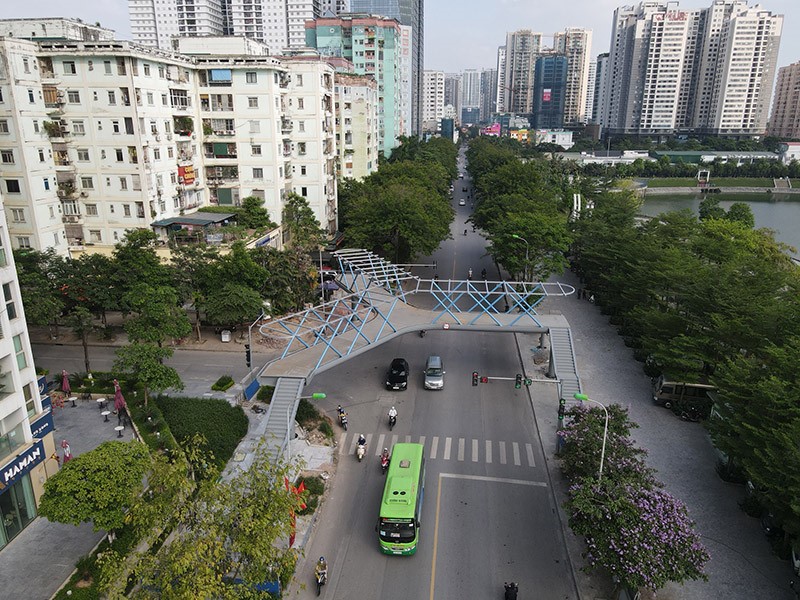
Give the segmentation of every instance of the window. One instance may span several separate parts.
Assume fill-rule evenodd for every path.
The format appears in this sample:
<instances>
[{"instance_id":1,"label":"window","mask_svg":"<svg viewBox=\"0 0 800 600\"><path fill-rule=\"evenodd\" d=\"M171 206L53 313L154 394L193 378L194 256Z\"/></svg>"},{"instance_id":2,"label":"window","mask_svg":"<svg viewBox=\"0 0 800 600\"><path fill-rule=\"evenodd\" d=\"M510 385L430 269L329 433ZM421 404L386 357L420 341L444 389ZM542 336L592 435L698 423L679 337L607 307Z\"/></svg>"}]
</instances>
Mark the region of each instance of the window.
<instances>
[{"instance_id":1,"label":"window","mask_svg":"<svg viewBox=\"0 0 800 600\"><path fill-rule=\"evenodd\" d=\"M85 135L85 128L83 120L77 120L72 122L73 130L73 134L78 135Z\"/></svg>"},{"instance_id":2,"label":"window","mask_svg":"<svg viewBox=\"0 0 800 600\"><path fill-rule=\"evenodd\" d=\"M172 146L168 146L167 148L168 156L170 159L174 158L174 149Z\"/></svg>"},{"instance_id":3,"label":"window","mask_svg":"<svg viewBox=\"0 0 800 600\"><path fill-rule=\"evenodd\" d=\"M141 179L139 174L134 174L130 177L132 177L132 189L135 191L141 191Z\"/></svg>"},{"instance_id":4,"label":"window","mask_svg":"<svg viewBox=\"0 0 800 600\"><path fill-rule=\"evenodd\" d=\"M36 412L35 402L34 401L33 385L32 383L23 387L23 391L25 402L26 412L28 417L32 417Z\"/></svg>"},{"instance_id":5,"label":"window","mask_svg":"<svg viewBox=\"0 0 800 600\"><path fill-rule=\"evenodd\" d=\"M298 150L298 154L303 155L307 154L306 153L306 143L304 142L298 142L297 146Z\"/></svg>"},{"instance_id":6,"label":"window","mask_svg":"<svg viewBox=\"0 0 800 600\"><path fill-rule=\"evenodd\" d=\"M299 98L298 97L297 102L298 109L304 109L304 100L303 98Z\"/></svg>"},{"instance_id":7,"label":"window","mask_svg":"<svg viewBox=\"0 0 800 600\"><path fill-rule=\"evenodd\" d=\"M13 337L14 348L17 360L17 365L20 370L24 369L28 366L24 351L22 339L22 333Z\"/></svg>"},{"instance_id":8,"label":"window","mask_svg":"<svg viewBox=\"0 0 800 600\"><path fill-rule=\"evenodd\" d=\"M124 160L124 154L123 149L117 148L115 151L116 161L119 162L123 162Z\"/></svg>"},{"instance_id":9,"label":"window","mask_svg":"<svg viewBox=\"0 0 800 600\"><path fill-rule=\"evenodd\" d=\"M248 107L251 108L258 108L258 98L256 97L248 97Z\"/></svg>"},{"instance_id":10,"label":"window","mask_svg":"<svg viewBox=\"0 0 800 600\"><path fill-rule=\"evenodd\" d=\"M38 154L39 162L43 163L46 159L45 160L45 155L44 150L40 148L39 150L38 148Z\"/></svg>"},{"instance_id":11,"label":"window","mask_svg":"<svg viewBox=\"0 0 800 600\"><path fill-rule=\"evenodd\" d=\"M254 84L257 83L257 73L255 72L247 72L245 73L246 79L246 83L250 84Z\"/></svg>"},{"instance_id":12,"label":"window","mask_svg":"<svg viewBox=\"0 0 800 600\"><path fill-rule=\"evenodd\" d=\"M102 242L101 230L90 230L89 233L89 238L91 242Z\"/></svg>"},{"instance_id":13,"label":"window","mask_svg":"<svg viewBox=\"0 0 800 600\"><path fill-rule=\"evenodd\" d=\"M163 65L159 65L158 68L158 75L161 79L165 78L165 69Z\"/></svg>"},{"instance_id":14,"label":"window","mask_svg":"<svg viewBox=\"0 0 800 600\"><path fill-rule=\"evenodd\" d=\"M301 196L306 197L308 196L308 191L307 187L301 187Z\"/></svg>"},{"instance_id":15,"label":"window","mask_svg":"<svg viewBox=\"0 0 800 600\"><path fill-rule=\"evenodd\" d=\"M303 76L302 74L298 74L295 76L295 80L297 83L297 87L302 87L303 85Z\"/></svg>"},{"instance_id":16,"label":"window","mask_svg":"<svg viewBox=\"0 0 800 600\"><path fill-rule=\"evenodd\" d=\"M153 149L153 154L154 160L160 160L161 158L160 148L156 147L154 148Z\"/></svg>"},{"instance_id":17,"label":"window","mask_svg":"<svg viewBox=\"0 0 800 600\"><path fill-rule=\"evenodd\" d=\"M30 68L29 59L27 58L23 58L23 69L25 74L30 73Z\"/></svg>"},{"instance_id":18,"label":"window","mask_svg":"<svg viewBox=\"0 0 800 600\"><path fill-rule=\"evenodd\" d=\"M28 95L29 103L33 104L34 102L35 104L35 97L34 92L32 89L28 89L27 91Z\"/></svg>"},{"instance_id":19,"label":"window","mask_svg":"<svg viewBox=\"0 0 800 600\"><path fill-rule=\"evenodd\" d=\"M45 191L49 191L50 189L50 181L48 177L44 177L43 180L43 186Z\"/></svg>"},{"instance_id":20,"label":"window","mask_svg":"<svg viewBox=\"0 0 800 600\"><path fill-rule=\"evenodd\" d=\"M0 150L0 161L4 164L13 164L15 163L13 150L7 149L9 150Z\"/></svg>"},{"instance_id":21,"label":"window","mask_svg":"<svg viewBox=\"0 0 800 600\"><path fill-rule=\"evenodd\" d=\"M8 120L3 119L1 120L0 121L0 134L8 134L10 133L8 124Z\"/></svg>"},{"instance_id":22,"label":"window","mask_svg":"<svg viewBox=\"0 0 800 600\"><path fill-rule=\"evenodd\" d=\"M89 216L98 216L98 211L97 204L87 204L85 205L86 215Z\"/></svg>"},{"instance_id":23,"label":"window","mask_svg":"<svg viewBox=\"0 0 800 600\"><path fill-rule=\"evenodd\" d=\"M162 104L163 106L167 106L168 104L168 95L166 94L162 94L161 98L162 100Z\"/></svg>"},{"instance_id":24,"label":"window","mask_svg":"<svg viewBox=\"0 0 800 600\"><path fill-rule=\"evenodd\" d=\"M74 75L77 73L76 66L74 61L62 61L63 73L66 75Z\"/></svg>"},{"instance_id":25,"label":"window","mask_svg":"<svg viewBox=\"0 0 800 600\"><path fill-rule=\"evenodd\" d=\"M307 168L305 165L301 165L301 175L306 175L307 173Z\"/></svg>"},{"instance_id":26,"label":"window","mask_svg":"<svg viewBox=\"0 0 800 600\"><path fill-rule=\"evenodd\" d=\"M81 162L88 162L90 159L89 154L89 150L86 148L80 148L78 149L77 150L77 160Z\"/></svg>"},{"instance_id":27,"label":"window","mask_svg":"<svg viewBox=\"0 0 800 600\"><path fill-rule=\"evenodd\" d=\"M298 121L298 131L301 132L305 132L305 122L303 121Z\"/></svg>"},{"instance_id":28,"label":"window","mask_svg":"<svg viewBox=\"0 0 800 600\"><path fill-rule=\"evenodd\" d=\"M79 104L80 102L80 92L75 90L69 90L67 93L68 102L71 104Z\"/></svg>"},{"instance_id":29,"label":"window","mask_svg":"<svg viewBox=\"0 0 800 600\"><path fill-rule=\"evenodd\" d=\"M154 94L151 92L147 92L146 95L147 99L147 103L150 107L154 105Z\"/></svg>"},{"instance_id":30,"label":"window","mask_svg":"<svg viewBox=\"0 0 800 600\"><path fill-rule=\"evenodd\" d=\"M81 182L81 187L84 189L94 189L93 178L91 177L83 176L80 178Z\"/></svg>"},{"instance_id":31,"label":"window","mask_svg":"<svg viewBox=\"0 0 800 600\"><path fill-rule=\"evenodd\" d=\"M112 127L113 133L118 134L120 133L120 124L118 120L113 120L112 123Z\"/></svg>"},{"instance_id":32,"label":"window","mask_svg":"<svg viewBox=\"0 0 800 600\"><path fill-rule=\"evenodd\" d=\"M123 207L123 211L124 217L131 217L131 208L129 204L124 204Z\"/></svg>"},{"instance_id":33,"label":"window","mask_svg":"<svg viewBox=\"0 0 800 600\"><path fill-rule=\"evenodd\" d=\"M144 75L146 76L150 76L151 74L151 68L149 64L145 63L143 66Z\"/></svg>"},{"instance_id":34,"label":"window","mask_svg":"<svg viewBox=\"0 0 800 600\"><path fill-rule=\"evenodd\" d=\"M109 105L116 105L116 96L114 91L108 91L108 101Z\"/></svg>"},{"instance_id":35,"label":"window","mask_svg":"<svg viewBox=\"0 0 800 600\"><path fill-rule=\"evenodd\" d=\"M173 170L170 174L170 183L172 184L176 184L177 182L177 175Z\"/></svg>"},{"instance_id":36,"label":"window","mask_svg":"<svg viewBox=\"0 0 800 600\"><path fill-rule=\"evenodd\" d=\"M105 59L104 64L104 72L107 76L112 74L112 66L111 61Z\"/></svg>"},{"instance_id":37,"label":"window","mask_svg":"<svg viewBox=\"0 0 800 600\"><path fill-rule=\"evenodd\" d=\"M261 156L262 154L262 150L261 145L251 145L251 155L254 156Z\"/></svg>"},{"instance_id":38,"label":"window","mask_svg":"<svg viewBox=\"0 0 800 600\"><path fill-rule=\"evenodd\" d=\"M17 316L12 290L12 286L11 283L4 283L2 286L2 290L7 314L9 319L15 319Z\"/></svg>"},{"instance_id":39,"label":"window","mask_svg":"<svg viewBox=\"0 0 800 600\"><path fill-rule=\"evenodd\" d=\"M2 238L0 235L0 267L6 266L8 264L7 261L5 250L2 246ZM2 338L2 334L0 332L0 338Z\"/></svg>"},{"instance_id":40,"label":"window","mask_svg":"<svg viewBox=\"0 0 800 600\"><path fill-rule=\"evenodd\" d=\"M128 188L128 182L126 177L120 177L119 179L120 185L120 189L125 192Z\"/></svg>"},{"instance_id":41,"label":"window","mask_svg":"<svg viewBox=\"0 0 800 600\"><path fill-rule=\"evenodd\" d=\"M33 124L34 132L36 133L40 133L40 129L39 122L38 120L33 120Z\"/></svg>"},{"instance_id":42,"label":"window","mask_svg":"<svg viewBox=\"0 0 800 600\"><path fill-rule=\"evenodd\" d=\"M253 178L256 179L263 179L263 168L253 168Z\"/></svg>"},{"instance_id":43,"label":"window","mask_svg":"<svg viewBox=\"0 0 800 600\"><path fill-rule=\"evenodd\" d=\"M19 180L15 179L6 179L6 191L9 193L20 193L21 191ZM18 222L25 222L23 220Z\"/></svg>"},{"instance_id":44,"label":"window","mask_svg":"<svg viewBox=\"0 0 800 600\"><path fill-rule=\"evenodd\" d=\"M249 120L250 133L260 133L260 122L258 121L251 120L250 122Z\"/></svg>"}]
</instances>

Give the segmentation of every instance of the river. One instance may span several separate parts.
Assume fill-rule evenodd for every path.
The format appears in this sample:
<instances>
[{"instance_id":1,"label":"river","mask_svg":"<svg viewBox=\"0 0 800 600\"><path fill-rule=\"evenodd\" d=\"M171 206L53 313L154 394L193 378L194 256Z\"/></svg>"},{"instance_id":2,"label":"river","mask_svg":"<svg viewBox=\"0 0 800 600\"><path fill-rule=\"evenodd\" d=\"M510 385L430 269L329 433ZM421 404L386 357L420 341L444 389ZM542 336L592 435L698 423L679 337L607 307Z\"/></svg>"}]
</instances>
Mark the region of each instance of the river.
<instances>
[{"instance_id":1,"label":"river","mask_svg":"<svg viewBox=\"0 0 800 600\"><path fill-rule=\"evenodd\" d=\"M751 208L757 228L767 228L774 231L776 240L787 244L795 248L793 255L800 259L800 195L765 195L743 194L719 194L720 206L726 210L735 202L745 203ZM648 216L655 216L664 212L686 209L690 209L697 214L701 200L701 196L685 195L654 195L646 198L640 212Z\"/></svg>"}]
</instances>

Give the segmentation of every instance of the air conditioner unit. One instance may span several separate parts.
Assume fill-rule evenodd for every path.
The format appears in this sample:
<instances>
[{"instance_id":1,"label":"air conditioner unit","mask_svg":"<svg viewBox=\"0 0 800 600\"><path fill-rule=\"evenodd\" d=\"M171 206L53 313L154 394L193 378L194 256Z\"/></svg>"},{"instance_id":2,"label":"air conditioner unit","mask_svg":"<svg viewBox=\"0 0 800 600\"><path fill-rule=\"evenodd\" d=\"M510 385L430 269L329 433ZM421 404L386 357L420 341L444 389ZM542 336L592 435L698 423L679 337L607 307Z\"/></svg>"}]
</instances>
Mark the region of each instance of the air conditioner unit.
<instances>
[{"instance_id":1,"label":"air conditioner unit","mask_svg":"<svg viewBox=\"0 0 800 600\"><path fill-rule=\"evenodd\" d=\"M88 193L84 191L80 192L80 197L86 198L87 196L88 198Z\"/></svg>"},{"instance_id":2,"label":"air conditioner unit","mask_svg":"<svg viewBox=\"0 0 800 600\"><path fill-rule=\"evenodd\" d=\"M155 141L161 141L161 138L159 134L155 134L154 137Z\"/></svg>"},{"instance_id":3,"label":"air conditioner unit","mask_svg":"<svg viewBox=\"0 0 800 600\"><path fill-rule=\"evenodd\" d=\"M171 133L167 133L166 135L166 139L170 141L174 138L173 137Z\"/></svg>"},{"instance_id":4,"label":"air conditioner unit","mask_svg":"<svg viewBox=\"0 0 800 600\"><path fill-rule=\"evenodd\" d=\"M65 198L67 194L66 193L64 190L60 189L59 189L56 191L57 197L61 198Z\"/></svg>"},{"instance_id":5,"label":"air conditioner unit","mask_svg":"<svg viewBox=\"0 0 800 600\"><path fill-rule=\"evenodd\" d=\"M232 136L235 135L235 131L233 130L225 130L224 133L224 135Z\"/></svg>"},{"instance_id":6,"label":"air conditioner unit","mask_svg":"<svg viewBox=\"0 0 800 600\"><path fill-rule=\"evenodd\" d=\"M62 134L68 134L70 131L68 126L66 125L61 125L60 130Z\"/></svg>"}]
</instances>

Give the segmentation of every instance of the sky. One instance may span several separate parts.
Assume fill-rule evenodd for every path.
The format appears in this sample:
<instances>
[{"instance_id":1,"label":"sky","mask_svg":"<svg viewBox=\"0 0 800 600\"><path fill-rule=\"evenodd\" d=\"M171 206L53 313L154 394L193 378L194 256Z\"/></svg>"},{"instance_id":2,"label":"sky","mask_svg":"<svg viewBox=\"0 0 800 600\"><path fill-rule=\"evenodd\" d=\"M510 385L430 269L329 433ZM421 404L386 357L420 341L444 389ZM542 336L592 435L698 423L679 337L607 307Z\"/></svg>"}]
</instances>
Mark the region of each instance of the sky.
<instances>
[{"instance_id":1,"label":"sky","mask_svg":"<svg viewBox=\"0 0 800 600\"><path fill-rule=\"evenodd\" d=\"M530 29L548 36L567 27L580 27L593 29L593 56L608 51L613 11L619 6L637 4L635 0L495 0L425 0L425 68L455 73L470 68L496 68L496 48L504 44L506 32L521 29ZM34 0L29 4L23 1L3 0L2 18L43 17L53 16L76 17L92 23L98 21L104 26L116 30L120 39L130 39L127 0ZM760 4L765 9L784 16L783 34L777 67L800 61L800 37L794 33L800 30L800 0L763 0ZM680 8L702 8L710 5L712 0L681 0Z\"/></svg>"}]
</instances>

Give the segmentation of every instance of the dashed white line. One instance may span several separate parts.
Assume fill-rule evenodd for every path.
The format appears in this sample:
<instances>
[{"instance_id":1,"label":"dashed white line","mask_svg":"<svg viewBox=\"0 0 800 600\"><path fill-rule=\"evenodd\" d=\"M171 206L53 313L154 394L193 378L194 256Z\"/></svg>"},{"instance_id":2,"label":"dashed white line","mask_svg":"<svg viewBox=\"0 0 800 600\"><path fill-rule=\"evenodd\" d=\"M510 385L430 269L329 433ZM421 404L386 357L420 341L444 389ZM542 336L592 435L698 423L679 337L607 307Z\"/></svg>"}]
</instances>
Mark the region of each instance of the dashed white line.
<instances>
[{"instance_id":1,"label":"dashed white line","mask_svg":"<svg viewBox=\"0 0 800 600\"><path fill-rule=\"evenodd\" d=\"M472 443L472 462L478 462L478 440L473 438Z\"/></svg>"},{"instance_id":2,"label":"dashed white line","mask_svg":"<svg viewBox=\"0 0 800 600\"><path fill-rule=\"evenodd\" d=\"M502 442L499 442L500 462L501 464L505 465L507 461L506 456L506 445L504 441L500 441Z\"/></svg>"},{"instance_id":3,"label":"dashed white line","mask_svg":"<svg viewBox=\"0 0 800 600\"><path fill-rule=\"evenodd\" d=\"M525 443L527 453L528 463L530 467L536 467L535 462L532 445L528 443L526 445Z\"/></svg>"},{"instance_id":4,"label":"dashed white line","mask_svg":"<svg viewBox=\"0 0 800 600\"><path fill-rule=\"evenodd\" d=\"M490 440L486 440L485 445L486 463L491 465L492 461L492 443Z\"/></svg>"},{"instance_id":5,"label":"dashed white line","mask_svg":"<svg viewBox=\"0 0 800 600\"><path fill-rule=\"evenodd\" d=\"M430 457L431 460L435 460L437 458L437 454L439 438L440 437L436 436L433 438Z\"/></svg>"},{"instance_id":6,"label":"dashed white line","mask_svg":"<svg viewBox=\"0 0 800 600\"><path fill-rule=\"evenodd\" d=\"M445 447L443 459L446 460L450 460L451 444L452 440L449 436L445 440Z\"/></svg>"},{"instance_id":7,"label":"dashed white line","mask_svg":"<svg viewBox=\"0 0 800 600\"><path fill-rule=\"evenodd\" d=\"M458 449L458 461L462 461L464 460L464 456L465 442L464 438L459 438Z\"/></svg>"},{"instance_id":8,"label":"dashed white line","mask_svg":"<svg viewBox=\"0 0 800 600\"><path fill-rule=\"evenodd\" d=\"M513 442L512 445L513 450L514 464L515 466L519 466L521 465L519 444L517 442Z\"/></svg>"}]
</instances>

